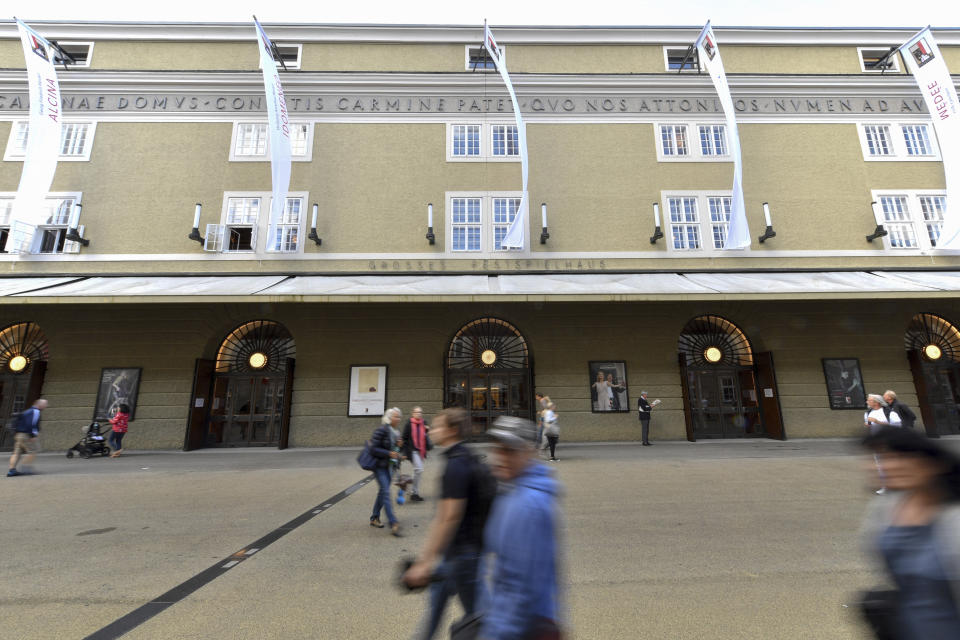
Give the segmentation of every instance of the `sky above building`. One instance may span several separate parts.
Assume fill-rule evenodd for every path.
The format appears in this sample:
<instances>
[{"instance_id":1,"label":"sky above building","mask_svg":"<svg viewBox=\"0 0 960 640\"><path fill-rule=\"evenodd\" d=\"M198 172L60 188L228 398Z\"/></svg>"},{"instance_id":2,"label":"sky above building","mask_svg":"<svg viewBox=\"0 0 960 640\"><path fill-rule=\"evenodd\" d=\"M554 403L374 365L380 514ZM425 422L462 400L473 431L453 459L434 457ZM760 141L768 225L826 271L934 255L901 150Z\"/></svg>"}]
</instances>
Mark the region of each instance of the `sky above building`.
<instances>
[{"instance_id":1,"label":"sky above building","mask_svg":"<svg viewBox=\"0 0 960 640\"><path fill-rule=\"evenodd\" d=\"M158 3L118 3L112 0L93 0L83 3L64 0L48 0L42 3L15 2L10 5L10 13L25 20L160 21L243 22L255 13L262 22L427 24L481 24L485 18L492 25L702 25L708 18L717 26L812 26L911 27L960 28L960 3L955 0L915 3L898 0L805 0L687 0L683 3L661 2L626 2L615 0L595 0L583 3L565 3L523 0L486 0L481 3L458 3L447 0L426 0L319 3L238 2L234 0L168 0Z\"/></svg>"}]
</instances>

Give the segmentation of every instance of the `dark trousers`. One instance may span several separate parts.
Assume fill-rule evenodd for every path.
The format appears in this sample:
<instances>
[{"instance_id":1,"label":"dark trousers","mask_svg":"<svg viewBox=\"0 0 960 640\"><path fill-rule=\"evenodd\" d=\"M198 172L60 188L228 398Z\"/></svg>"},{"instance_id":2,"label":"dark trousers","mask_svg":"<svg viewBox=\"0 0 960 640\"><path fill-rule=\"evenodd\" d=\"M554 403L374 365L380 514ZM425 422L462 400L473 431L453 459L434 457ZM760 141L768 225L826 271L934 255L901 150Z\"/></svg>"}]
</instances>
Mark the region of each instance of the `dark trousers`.
<instances>
[{"instance_id":1,"label":"dark trousers","mask_svg":"<svg viewBox=\"0 0 960 640\"><path fill-rule=\"evenodd\" d=\"M476 549L453 550L440 564L434 573L442 578L430 585L430 606L417 637L421 640L428 640L433 637L440 623L447 602L454 594L459 598L467 617L475 612L478 587L478 571L480 552Z\"/></svg>"},{"instance_id":2,"label":"dark trousers","mask_svg":"<svg viewBox=\"0 0 960 640\"><path fill-rule=\"evenodd\" d=\"M559 438L558 436L554 436L548 435L547 438L550 450L550 457L555 459L555 448Z\"/></svg>"},{"instance_id":3,"label":"dark trousers","mask_svg":"<svg viewBox=\"0 0 960 640\"><path fill-rule=\"evenodd\" d=\"M113 431L109 438L109 442L114 451L122 450L122 440L125 434L124 432L119 432Z\"/></svg>"},{"instance_id":4,"label":"dark trousers","mask_svg":"<svg viewBox=\"0 0 960 640\"><path fill-rule=\"evenodd\" d=\"M649 430L650 420L649 418L645 419L641 418L642 436L642 443L649 443Z\"/></svg>"}]
</instances>

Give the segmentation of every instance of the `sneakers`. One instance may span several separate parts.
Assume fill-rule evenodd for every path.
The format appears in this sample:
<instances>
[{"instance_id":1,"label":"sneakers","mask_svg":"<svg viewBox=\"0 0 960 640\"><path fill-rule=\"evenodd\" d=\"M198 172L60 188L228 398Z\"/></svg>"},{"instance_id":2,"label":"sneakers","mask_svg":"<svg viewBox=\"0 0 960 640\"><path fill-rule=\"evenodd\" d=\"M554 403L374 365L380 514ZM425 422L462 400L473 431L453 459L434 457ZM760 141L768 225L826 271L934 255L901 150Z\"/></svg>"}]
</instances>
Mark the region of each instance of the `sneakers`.
<instances>
[{"instance_id":1,"label":"sneakers","mask_svg":"<svg viewBox=\"0 0 960 640\"><path fill-rule=\"evenodd\" d=\"M415 494L411 494L410 499L411 502L422 502L425 500L418 494L413 493Z\"/></svg>"},{"instance_id":2,"label":"sneakers","mask_svg":"<svg viewBox=\"0 0 960 640\"><path fill-rule=\"evenodd\" d=\"M370 526L377 528L384 528L384 525L382 523L379 518L371 518L370 521Z\"/></svg>"},{"instance_id":3,"label":"sneakers","mask_svg":"<svg viewBox=\"0 0 960 640\"><path fill-rule=\"evenodd\" d=\"M20 472L15 469L10 469L7 474L7 477L12 477L22 475Z\"/></svg>"}]
</instances>

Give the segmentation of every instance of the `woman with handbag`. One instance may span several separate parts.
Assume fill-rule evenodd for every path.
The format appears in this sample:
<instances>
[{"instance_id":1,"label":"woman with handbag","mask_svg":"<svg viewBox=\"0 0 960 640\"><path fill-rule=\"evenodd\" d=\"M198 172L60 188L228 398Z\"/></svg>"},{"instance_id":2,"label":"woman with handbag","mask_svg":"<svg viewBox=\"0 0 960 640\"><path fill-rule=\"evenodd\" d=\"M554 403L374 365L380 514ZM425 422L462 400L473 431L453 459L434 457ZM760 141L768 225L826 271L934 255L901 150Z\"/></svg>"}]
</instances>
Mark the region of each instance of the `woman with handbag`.
<instances>
[{"instance_id":1,"label":"woman with handbag","mask_svg":"<svg viewBox=\"0 0 960 640\"><path fill-rule=\"evenodd\" d=\"M385 509L392 535L400 537L400 525L393 511L390 497L391 475L390 467L392 460L399 460L400 454L393 450L396 440L392 434L400 423L402 415L399 409L392 408L387 410L382 418L381 423L370 437L370 452L376 460L376 465L373 469L379 488L370 520L370 526L378 528L384 527L380 519L381 510Z\"/></svg>"},{"instance_id":2,"label":"woman with handbag","mask_svg":"<svg viewBox=\"0 0 960 640\"><path fill-rule=\"evenodd\" d=\"M865 446L875 454L886 481L887 493L875 499L868 512L863 531L866 545L884 567L896 589L875 590L866 594L862 604L864 616L878 638L904 640L943 638L960 638L960 457L913 430L886 427L865 439Z\"/></svg>"},{"instance_id":3,"label":"woman with handbag","mask_svg":"<svg viewBox=\"0 0 960 640\"><path fill-rule=\"evenodd\" d=\"M550 401L543 413L543 419L545 427L544 431L550 451L550 456L549 460L555 462L558 460L555 455L556 446L560 435L558 420L556 413L556 405Z\"/></svg>"}]
</instances>

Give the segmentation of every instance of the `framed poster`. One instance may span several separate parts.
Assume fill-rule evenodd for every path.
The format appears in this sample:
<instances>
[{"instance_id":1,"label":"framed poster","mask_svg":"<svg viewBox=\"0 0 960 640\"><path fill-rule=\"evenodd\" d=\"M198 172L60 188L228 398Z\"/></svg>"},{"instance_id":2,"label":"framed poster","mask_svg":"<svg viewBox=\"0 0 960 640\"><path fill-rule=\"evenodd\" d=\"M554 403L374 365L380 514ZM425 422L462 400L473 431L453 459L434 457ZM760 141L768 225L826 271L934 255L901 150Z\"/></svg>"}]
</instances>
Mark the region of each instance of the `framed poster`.
<instances>
[{"instance_id":1,"label":"framed poster","mask_svg":"<svg viewBox=\"0 0 960 640\"><path fill-rule=\"evenodd\" d=\"M822 361L829 401L831 410L842 410L847 409L864 410L866 406L866 396L864 388L858 358L840 358L832 359L824 358Z\"/></svg>"},{"instance_id":2,"label":"framed poster","mask_svg":"<svg viewBox=\"0 0 960 640\"><path fill-rule=\"evenodd\" d=\"M387 365L351 365L350 370L350 379L348 405L348 417L381 417L386 409L386 385Z\"/></svg>"},{"instance_id":3,"label":"framed poster","mask_svg":"<svg viewBox=\"0 0 960 640\"><path fill-rule=\"evenodd\" d=\"M130 409L130 421L134 421L140 379L142 368L102 368L93 421L105 421L111 418L116 412L120 404L127 404Z\"/></svg>"},{"instance_id":4,"label":"framed poster","mask_svg":"<svg viewBox=\"0 0 960 640\"><path fill-rule=\"evenodd\" d=\"M589 381L592 412L630 412L630 407L627 386L626 366L625 361L590 361L589 366Z\"/></svg>"}]
</instances>

